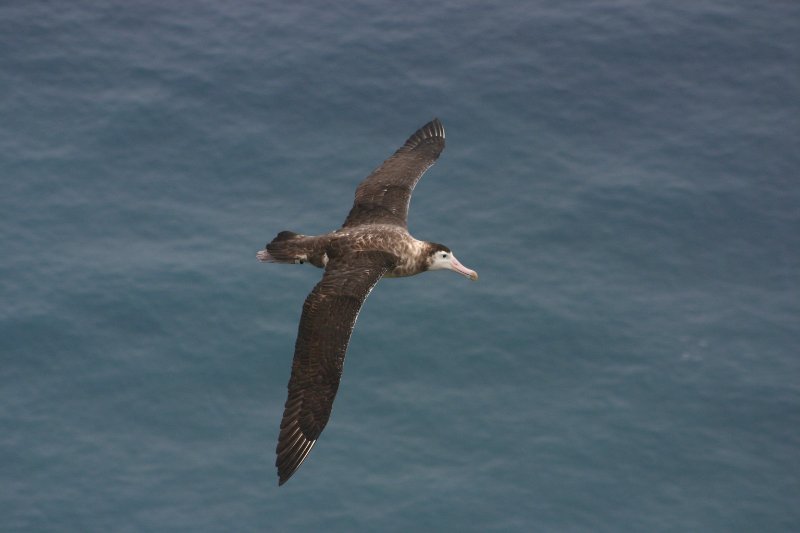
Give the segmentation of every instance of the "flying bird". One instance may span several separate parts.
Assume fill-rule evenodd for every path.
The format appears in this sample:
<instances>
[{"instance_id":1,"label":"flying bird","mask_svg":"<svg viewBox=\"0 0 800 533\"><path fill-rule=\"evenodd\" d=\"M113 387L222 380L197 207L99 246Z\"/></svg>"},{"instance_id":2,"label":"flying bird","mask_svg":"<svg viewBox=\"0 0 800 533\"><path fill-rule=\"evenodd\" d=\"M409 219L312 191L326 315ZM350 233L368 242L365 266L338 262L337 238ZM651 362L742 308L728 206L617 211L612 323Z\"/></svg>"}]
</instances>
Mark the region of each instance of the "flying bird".
<instances>
[{"instance_id":1,"label":"flying bird","mask_svg":"<svg viewBox=\"0 0 800 533\"><path fill-rule=\"evenodd\" d=\"M309 236L283 230L257 254L258 261L278 263L309 263L325 270L322 278L305 300L300 320L286 402L279 433L276 464L280 485L284 484L302 464L328 422L342 373L345 354L358 314L367 296L382 277L404 277L435 270L451 270L473 280L478 280L478 274L460 263L449 248L441 244L416 239L409 234L407 226L408 208L413 189L426 170L435 163L445 146L445 132L440 120L434 119L410 136L405 144L361 182L356 190L354 204L341 228L323 235Z\"/></svg>"}]
</instances>

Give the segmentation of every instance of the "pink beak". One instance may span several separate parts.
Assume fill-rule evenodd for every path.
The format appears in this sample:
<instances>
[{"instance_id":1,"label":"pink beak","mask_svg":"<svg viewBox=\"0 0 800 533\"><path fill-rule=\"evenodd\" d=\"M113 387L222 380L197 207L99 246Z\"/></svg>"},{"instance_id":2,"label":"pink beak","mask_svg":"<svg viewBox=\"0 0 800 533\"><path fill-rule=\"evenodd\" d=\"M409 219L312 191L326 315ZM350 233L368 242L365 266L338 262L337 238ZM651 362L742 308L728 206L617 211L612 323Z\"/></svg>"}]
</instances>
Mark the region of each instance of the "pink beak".
<instances>
[{"instance_id":1,"label":"pink beak","mask_svg":"<svg viewBox=\"0 0 800 533\"><path fill-rule=\"evenodd\" d=\"M474 281L478 280L478 274L473 270L469 269L463 265L453 256L451 256L451 269L456 272L463 275L468 278Z\"/></svg>"}]
</instances>

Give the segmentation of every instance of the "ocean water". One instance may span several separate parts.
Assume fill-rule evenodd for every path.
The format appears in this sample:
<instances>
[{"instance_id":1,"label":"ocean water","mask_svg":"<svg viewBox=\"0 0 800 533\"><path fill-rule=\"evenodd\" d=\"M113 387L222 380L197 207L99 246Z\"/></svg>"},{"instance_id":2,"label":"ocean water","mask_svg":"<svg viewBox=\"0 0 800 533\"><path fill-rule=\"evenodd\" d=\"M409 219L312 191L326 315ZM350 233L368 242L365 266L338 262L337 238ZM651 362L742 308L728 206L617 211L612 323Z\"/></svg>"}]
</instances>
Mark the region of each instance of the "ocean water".
<instances>
[{"instance_id":1,"label":"ocean water","mask_svg":"<svg viewBox=\"0 0 800 533\"><path fill-rule=\"evenodd\" d=\"M0 531L799 531L800 515L800 3L599 0L584 2L255 2L4 2L0 11ZM307 461L285 486L277 488L274 453L302 300L321 275L312 266L258 265L254 253L282 229L321 234L342 224L358 182L420 126L437 115L447 128L448 147L415 189L409 224L414 235L446 244L482 277L475 283L441 272L379 283L358 319L331 421Z\"/></svg>"}]
</instances>

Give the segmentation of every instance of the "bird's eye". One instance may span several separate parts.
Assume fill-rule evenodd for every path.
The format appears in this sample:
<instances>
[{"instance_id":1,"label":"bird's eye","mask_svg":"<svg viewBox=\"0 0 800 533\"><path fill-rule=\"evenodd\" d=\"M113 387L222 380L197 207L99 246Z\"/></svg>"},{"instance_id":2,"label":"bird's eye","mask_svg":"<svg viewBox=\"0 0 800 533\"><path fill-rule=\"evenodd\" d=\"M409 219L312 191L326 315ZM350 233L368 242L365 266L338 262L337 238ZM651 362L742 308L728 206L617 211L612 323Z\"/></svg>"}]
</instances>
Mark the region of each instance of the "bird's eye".
<instances>
[{"instance_id":1,"label":"bird's eye","mask_svg":"<svg viewBox=\"0 0 800 533\"><path fill-rule=\"evenodd\" d=\"M446 252L445 254L444 252L441 257L444 258L448 257L447 256Z\"/></svg>"}]
</instances>

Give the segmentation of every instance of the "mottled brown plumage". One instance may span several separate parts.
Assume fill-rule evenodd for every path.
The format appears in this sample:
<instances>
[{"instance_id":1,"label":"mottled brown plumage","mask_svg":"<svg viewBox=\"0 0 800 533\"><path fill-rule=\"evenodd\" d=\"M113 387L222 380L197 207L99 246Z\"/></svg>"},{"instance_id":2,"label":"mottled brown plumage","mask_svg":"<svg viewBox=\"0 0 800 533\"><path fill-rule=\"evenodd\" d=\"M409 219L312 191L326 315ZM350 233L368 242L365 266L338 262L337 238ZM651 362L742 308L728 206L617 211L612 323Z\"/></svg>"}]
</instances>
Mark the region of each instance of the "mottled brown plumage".
<instances>
[{"instance_id":1,"label":"mottled brown plumage","mask_svg":"<svg viewBox=\"0 0 800 533\"><path fill-rule=\"evenodd\" d=\"M288 231L280 232L257 256L262 262L296 263L308 262L325 270L323 277L306 299L300 321L286 403L279 434L276 463L280 485L289 479L305 459L328 421L341 376L345 354L356 319L366 297L381 277L404 277L435 269L450 269L477 280L477 274L460 264L446 246L414 239L407 231L408 206L413 189L420 177L436 160L444 148L444 128L436 118L412 135L403 146L365 179L357 188L354 204L342 228L322 236L307 236Z\"/></svg>"}]
</instances>

